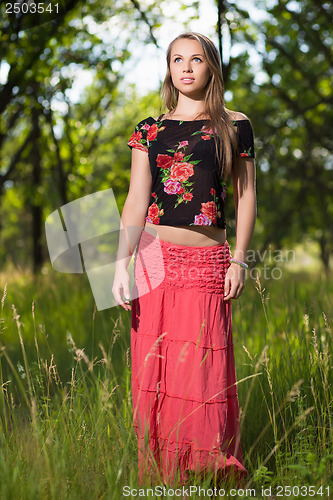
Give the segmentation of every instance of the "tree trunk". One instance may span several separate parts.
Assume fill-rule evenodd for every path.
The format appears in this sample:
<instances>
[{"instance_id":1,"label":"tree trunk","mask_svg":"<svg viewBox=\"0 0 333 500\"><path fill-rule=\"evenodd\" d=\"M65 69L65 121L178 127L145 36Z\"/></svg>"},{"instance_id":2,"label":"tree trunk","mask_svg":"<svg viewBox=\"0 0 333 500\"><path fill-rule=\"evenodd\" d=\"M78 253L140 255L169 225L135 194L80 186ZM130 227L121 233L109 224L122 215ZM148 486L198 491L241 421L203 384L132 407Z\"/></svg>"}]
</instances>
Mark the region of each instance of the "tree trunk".
<instances>
[{"instance_id":1,"label":"tree trunk","mask_svg":"<svg viewBox=\"0 0 333 500\"><path fill-rule=\"evenodd\" d=\"M223 0L217 0L218 14L217 30L219 50L221 59L223 78L225 84L228 81L230 68L230 63L228 64L224 64L223 59L223 40L222 29L223 25L226 21L225 14L227 10Z\"/></svg>"},{"instance_id":2,"label":"tree trunk","mask_svg":"<svg viewBox=\"0 0 333 500\"><path fill-rule=\"evenodd\" d=\"M42 226L43 224L42 217L42 206L40 197L37 189L41 186L41 157L39 147L40 130L39 123L39 115L37 107L37 100L36 102L36 106L33 107L32 112L33 140L31 153L32 169L32 188L33 198L31 201L32 223L33 253L33 273L37 274L40 270L43 263Z\"/></svg>"},{"instance_id":3,"label":"tree trunk","mask_svg":"<svg viewBox=\"0 0 333 500\"><path fill-rule=\"evenodd\" d=\"M63 162L61 157L59 143L56 137L54 131L52 113L50 105L50 110L47 112L45 112L45 116L49 124L51 134L55 148L57 160L58 184L59 192L62 204L65 205L68 203L67 188L67 178L64 167Z\"/></svg>"},{"instance_id":4,"label":"tree trunk","mask_svg":"<svg viewBox=\"0 0 333 500\"><path fill-rule=\"evenodd\" d=\"M3 215L2 211L3 201L4 189L4 185L2 184L0 184L0 248L4 248L4 242L2 241L3 229ZM1 264L1 268L3 268L2 262ZM0 259L1 257L1 252L0 254Z\"/></svg>"},{"instance_id":5,"label":"tree trunk","mask_svg":"<svg viewBox=\"0 0 333 500\"><path fill-rule=\"evenodd\" d=\"M320 247L321 251L321 259L323 263L326 274L330 273L329 261L330 257L330 250L328 242L324 235L319 240Z\"/></svg>"}]
</instances>

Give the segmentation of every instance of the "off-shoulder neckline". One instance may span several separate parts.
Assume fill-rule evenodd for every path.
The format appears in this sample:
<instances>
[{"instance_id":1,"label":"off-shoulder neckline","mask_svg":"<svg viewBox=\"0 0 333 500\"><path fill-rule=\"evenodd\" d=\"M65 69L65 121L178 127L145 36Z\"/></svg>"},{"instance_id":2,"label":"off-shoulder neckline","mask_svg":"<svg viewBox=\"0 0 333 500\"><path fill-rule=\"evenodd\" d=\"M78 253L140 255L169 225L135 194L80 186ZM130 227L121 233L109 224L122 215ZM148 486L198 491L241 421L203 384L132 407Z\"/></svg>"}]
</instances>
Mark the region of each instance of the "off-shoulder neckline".
<instances>
[{"instance_id":1,"label":"off-shoulder neckline","mask_svg":"<svg viewBox=\"0 0 333 500\"><path fill-rule=\"evenodd\" d=\"M166 121L175 122L189 123L200 122L206 122L210 120L208 119L188 120L183 120L167 119L169 118L159 120L154 118L155 117L150 116L149 118L152 118L155 122L159 121L162 122ZM232 120L232 122L249 122L249 119L234 119L236 120Z\"/></svg>"}]
</instances>

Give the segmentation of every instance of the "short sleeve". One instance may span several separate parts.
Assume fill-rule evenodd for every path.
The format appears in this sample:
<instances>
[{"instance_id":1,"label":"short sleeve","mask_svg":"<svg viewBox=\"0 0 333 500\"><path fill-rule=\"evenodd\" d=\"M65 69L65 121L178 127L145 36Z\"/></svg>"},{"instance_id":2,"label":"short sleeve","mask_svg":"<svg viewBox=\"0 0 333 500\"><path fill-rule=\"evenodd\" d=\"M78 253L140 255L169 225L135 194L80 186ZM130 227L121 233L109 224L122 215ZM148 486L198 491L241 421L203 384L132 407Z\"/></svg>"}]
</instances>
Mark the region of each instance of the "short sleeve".
<instances>
[{"instance_id":1,"label":"short sleeve","mask_svg":"<svg viewBox=\"0 0 333 500\"><path fill-rule=\"evenodd\" d=\"M255 158L254 143L254 136L252 126L250 121L245 119L246 120L241 120L236 122L237 126L238 140L238 149L237 156L244 157L248 157Z\"/></svg>"},{"instance_id":2,"label":"short sleeve","mask_svg":"<svg viewBox=\"0 0 333 500\"><path fill-rule=\"evenodd\" d=\"M133 133L130 138L128 142L128 146L132 149L133 148L138 149L147 153L150 145L150 140L152 140L154 130L153 132L154 124L157 129L157 127L155 124L155 120L151 117L143 120L138 123L135 128Z\"/></svg>"}]
</instances>

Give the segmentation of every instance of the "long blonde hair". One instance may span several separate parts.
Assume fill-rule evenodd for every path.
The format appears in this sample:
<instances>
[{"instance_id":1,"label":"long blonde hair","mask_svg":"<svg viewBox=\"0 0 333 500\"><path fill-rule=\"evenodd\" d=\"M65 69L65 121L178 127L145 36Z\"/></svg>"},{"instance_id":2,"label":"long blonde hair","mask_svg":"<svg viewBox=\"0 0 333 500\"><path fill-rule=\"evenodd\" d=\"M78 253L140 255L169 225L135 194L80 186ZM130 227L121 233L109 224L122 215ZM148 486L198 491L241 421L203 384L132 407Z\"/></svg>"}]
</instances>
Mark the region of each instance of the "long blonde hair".
<instances>
[{"instance_id":1,"label":"long blonde hair","mask_svg":"<svg viewBox=\"0 0 333 500\"><path fill-rule=\"evenodd\" d=\"M214 136L219 168L219 174L222 179L223 172L227 181L230 175L236 154L237 140L235 129L224 103L224 86L221 59L218 51L213 42L207 37L201 34L194 32L184 32L175 38L169 45L166 56L167 62L167 72L161 90L161 95L164 105L169 111L173 111L177 107L179 91L173 84L171 77L170 66L172 45L176 41L182 39L189 39L198 41L201 44L205 58L211 73L211 77L206 87L205 98L205 108L203 114L210 117L210 121L209 125L214 132Z\"/></svg>"}]
</instances>

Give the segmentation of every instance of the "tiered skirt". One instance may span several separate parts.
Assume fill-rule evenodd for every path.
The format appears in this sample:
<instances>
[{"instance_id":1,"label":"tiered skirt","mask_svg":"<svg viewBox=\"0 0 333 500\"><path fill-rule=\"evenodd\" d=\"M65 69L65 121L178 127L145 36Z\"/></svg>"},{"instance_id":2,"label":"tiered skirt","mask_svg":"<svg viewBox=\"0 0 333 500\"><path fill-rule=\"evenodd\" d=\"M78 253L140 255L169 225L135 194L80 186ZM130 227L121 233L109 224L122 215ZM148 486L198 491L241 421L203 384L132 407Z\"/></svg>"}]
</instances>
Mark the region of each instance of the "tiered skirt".
<instances>
[{"instance_id":1,"label":"tiered skirt","mask_svg":"<svg viewBox=\"0 0 333 500\"><path fill-rule=\"evenodd\" d=\"M183 484L188 480L190 473L201 474L213 472L222 479L232 477L238 483L247 477L247 471L244 466L240 441L238 396L237 391L231 317L232 313L231 300L223 301L225 273L230 265L230 248L227 241L221 245L195 247L174 244L156 238L144 230L141 234L134 258L134 280L132 306L131 351L133 422L138 440L138 455L139 483L172 484Z\"/></svg>"}]
</instances>

